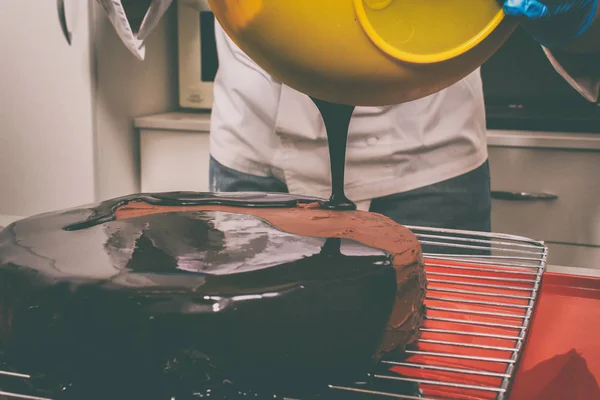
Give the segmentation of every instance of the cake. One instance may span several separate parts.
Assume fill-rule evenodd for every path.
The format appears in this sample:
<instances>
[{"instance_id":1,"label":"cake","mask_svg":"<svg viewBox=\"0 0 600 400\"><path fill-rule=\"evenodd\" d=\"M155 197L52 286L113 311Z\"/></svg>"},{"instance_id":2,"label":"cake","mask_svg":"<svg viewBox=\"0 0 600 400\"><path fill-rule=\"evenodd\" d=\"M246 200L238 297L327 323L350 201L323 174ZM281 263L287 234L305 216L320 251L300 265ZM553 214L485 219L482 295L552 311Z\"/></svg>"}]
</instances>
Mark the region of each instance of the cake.
<instances>
[{"instance_id":1,"label":"cake","mask_svg":"<svg viewBox=\"0 0 600 400\"><path fill-rule=\"evenodd\" d=\"M36 216L16 222L0 232L0 268L2 291L0 310L0 338L4 362L13 369L35 375L37 384L56 398L116 399L125 398L161 399L208 398L218 399L294 397L308 400L331 384L343 384L362 377L383 355L402 350L416 340L424 313L425 275L419 240L406 228L381 215L358 211L321 210L318 199L280 194L238 193L234 194L168 193L128 196L89 206Z\"/></svg>"}]
</instances>

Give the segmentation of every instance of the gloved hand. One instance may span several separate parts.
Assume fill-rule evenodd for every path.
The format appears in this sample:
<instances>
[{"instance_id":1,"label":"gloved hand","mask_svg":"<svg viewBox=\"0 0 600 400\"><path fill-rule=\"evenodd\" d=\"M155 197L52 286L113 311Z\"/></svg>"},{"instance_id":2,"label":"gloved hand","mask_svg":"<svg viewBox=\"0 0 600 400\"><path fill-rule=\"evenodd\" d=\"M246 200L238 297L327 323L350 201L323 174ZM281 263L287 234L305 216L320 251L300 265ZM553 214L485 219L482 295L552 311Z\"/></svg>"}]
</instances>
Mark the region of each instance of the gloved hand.
<instances>
[{"instance_id":1,"label":"gloved hand","mask_svg":"<svg viewBox=\"0 0 600 400\"><path fill-rule=\"evenodd\" d=\"M565 47L582 35L589 27L594 19L598 5L598 0L502 0L504 12L519 19L523 27L531 34L533 38L546 47L553 49Z\"/></svg>"}]
</instances>

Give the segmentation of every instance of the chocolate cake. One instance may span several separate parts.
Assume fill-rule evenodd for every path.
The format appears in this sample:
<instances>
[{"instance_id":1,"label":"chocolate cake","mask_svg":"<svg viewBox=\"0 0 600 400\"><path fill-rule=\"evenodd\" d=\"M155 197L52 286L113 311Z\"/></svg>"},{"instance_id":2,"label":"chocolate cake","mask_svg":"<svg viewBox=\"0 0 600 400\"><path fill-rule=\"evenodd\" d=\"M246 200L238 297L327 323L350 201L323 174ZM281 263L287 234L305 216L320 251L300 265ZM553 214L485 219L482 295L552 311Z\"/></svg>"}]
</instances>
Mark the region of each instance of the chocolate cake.
<instances>
[{"instance_id":1,"label":"chocolate cake","mask_svg":"<svg viewBox=\"0 0 600 400\"><path fill-rule=\"evenodd\" d=\"M233 194L171 193L129 196L86 207L45 214L18 221L0 232L0 272L1 276L0 337L4 360L10 368L33 375L36 384L57 399L160 399L211 398L216 399L259 398L315 398L330 384L346 384L364 376L377 360L391 351L401 351L418 338L418 328L424 313L425 275L419 242L409 230L383 216L367 212L323 210L318 199L280 194L237 193Z\"/></svg>"}]
</instances>

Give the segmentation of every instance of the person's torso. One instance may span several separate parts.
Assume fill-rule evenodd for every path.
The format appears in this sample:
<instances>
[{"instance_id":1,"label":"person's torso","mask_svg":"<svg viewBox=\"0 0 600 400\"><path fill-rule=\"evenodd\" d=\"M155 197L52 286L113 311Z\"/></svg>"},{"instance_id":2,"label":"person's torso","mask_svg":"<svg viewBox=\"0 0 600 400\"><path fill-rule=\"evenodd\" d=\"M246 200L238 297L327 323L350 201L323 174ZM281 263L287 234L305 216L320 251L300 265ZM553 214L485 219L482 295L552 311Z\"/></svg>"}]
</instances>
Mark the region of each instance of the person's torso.
<instances>
[{"instance_id":1,"label":"person's torso","mask_svg":"<svg viewBox=\"0 0 600 400\"><path fill-rule=\"evenodd\" d=\"M442 92L411 102L385 107L356 107L350 124L347 149L345 186L351 199L356 200L379 197L428 185L463 174L482 164L487 157L485 137L485 116L481 78L478 70ZM211 131L211 153L221 163L242 172L259 175L282 174L291 192L325 196L330 187L329 156L325 126L316 107L308 96L276 81L253 62L217 26L217 43L220 61L220 68L216 79Z\"/></svg>"}]
</instances>

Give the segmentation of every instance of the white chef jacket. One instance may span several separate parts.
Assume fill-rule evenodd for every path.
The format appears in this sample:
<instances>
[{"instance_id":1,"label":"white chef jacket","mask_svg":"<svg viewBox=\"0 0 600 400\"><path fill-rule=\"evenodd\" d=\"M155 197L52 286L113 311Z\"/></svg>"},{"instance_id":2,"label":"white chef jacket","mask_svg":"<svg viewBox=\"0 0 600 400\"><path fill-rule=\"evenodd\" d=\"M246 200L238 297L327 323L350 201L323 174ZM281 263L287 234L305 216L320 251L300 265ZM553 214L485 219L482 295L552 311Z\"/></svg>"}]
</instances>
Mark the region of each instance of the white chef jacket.
<instances>
[{"instance_id":1,"label":"white chef jacket","mask_svg":"<svg viewBox=\"0 0 600 400\"><path fill-rule=\"evenodd\" d=\"M345 187L347 196L362 209L367 209L372 199L431 185L466 173L482 165L487 159L486 127L484 101L480 71L476 70L464 79L442 91L416 101L385 107L356 107L350 124L347 149ZM285 181L291 193L328 197L331 191L328 146L324 124L316 107L309 97L275 80L240 50L217 23L216 40L220 63L214 86L214 101L211 120L211 154L220 164L238 171L259 176L273 176Z\"/></svg>"}]
</instances>

